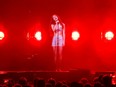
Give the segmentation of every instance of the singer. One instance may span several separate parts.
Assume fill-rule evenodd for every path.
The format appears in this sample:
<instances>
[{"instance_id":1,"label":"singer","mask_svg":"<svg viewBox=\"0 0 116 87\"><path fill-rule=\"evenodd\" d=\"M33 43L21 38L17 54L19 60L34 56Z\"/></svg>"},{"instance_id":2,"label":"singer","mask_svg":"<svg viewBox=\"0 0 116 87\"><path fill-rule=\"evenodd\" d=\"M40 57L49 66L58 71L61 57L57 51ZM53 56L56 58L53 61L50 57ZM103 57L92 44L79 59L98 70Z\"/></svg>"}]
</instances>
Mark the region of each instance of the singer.
<instances>
[{"instance_id":1,"label":"singer","mask_svg":"<svg viewBox=\"0 0 116 87\"><path fill-rule=\"evenodd\" d=\"M54 35L53 37L52 44L54 55L54 59L56 67L56 71L61 71L62 57L62 53L63 47L65 44L65 25L61 20L55 13L54 15L52 15L51 27L53 31Z\"/></svg>"}]
</instances>

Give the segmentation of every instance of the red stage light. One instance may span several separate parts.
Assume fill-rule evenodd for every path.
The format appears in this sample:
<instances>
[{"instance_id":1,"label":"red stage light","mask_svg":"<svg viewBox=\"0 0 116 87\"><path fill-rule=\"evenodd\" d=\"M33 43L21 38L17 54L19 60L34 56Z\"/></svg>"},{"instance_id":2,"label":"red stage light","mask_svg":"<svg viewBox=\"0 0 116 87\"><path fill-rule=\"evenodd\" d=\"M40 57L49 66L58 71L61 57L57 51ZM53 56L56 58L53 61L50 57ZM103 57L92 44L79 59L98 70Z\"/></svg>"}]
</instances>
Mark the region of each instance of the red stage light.
<instances>
[{"instance_id":1,"label":"red stage light","mask_svg":"<svg viewBox=\"0 0 116 87\"><path fill-rule=\"evenodd\" d=\"M74 40L78 40L80 36L79 32L75 31L73 31L72 34L72 39Z\"/></svg>"},{"instance_id":2,"label":"red stage light","mask_svg":"<svg viewBox=\"0 0 116 87\"><path fill-rule=\"evenodd\" d=\"M0 40L1 40L5 37L4 32L0 31Z\"/></svg>"},{"instance_id":3,"label":"red stage light","mask_svg":"<svg viewBox=\"0 0 116 87\"><path fill-rule=\"evenodd\" d=\"M42 39L41 32L39 31L35 33L35 38L40 41Z\"/></svg>"},{"instance_id":4,"label":"red stage light","mask_svg":"<svg viewBox=\"0 0 116 87\"><path fill-rule=\"evenodd\" d=\"M109 31L105 33L105 38L108 40L112 40L114 36L114 33L110 31Z\"/></svg>"}]
</instances>

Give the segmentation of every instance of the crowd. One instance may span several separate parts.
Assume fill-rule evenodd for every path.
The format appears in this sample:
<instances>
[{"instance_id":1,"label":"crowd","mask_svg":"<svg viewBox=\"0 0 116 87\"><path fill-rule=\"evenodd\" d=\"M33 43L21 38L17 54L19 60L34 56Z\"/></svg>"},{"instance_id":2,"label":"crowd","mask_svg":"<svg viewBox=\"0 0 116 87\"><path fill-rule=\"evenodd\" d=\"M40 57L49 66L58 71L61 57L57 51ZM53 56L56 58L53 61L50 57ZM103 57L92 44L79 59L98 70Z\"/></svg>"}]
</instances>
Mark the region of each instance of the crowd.
<instances>
[{"instance_id":1,"label":"crowd","mask_svg":"<svg viewBox=\"0 0 116 87\"><path fill-rule=\"evenodd\" d=\"M3 80L3 81L0 86L1 87L116 87L116 85L112 83L112 77L108 75L101 75L98 77L94 77L93 81L90 82L87 78L83 78L79 80L81 81L72 81L72 82L64 80L58 81L53 78L48 78L50 79L46 80L43 78L38 78L40 77L35 78L32 82L28 81L29 80L25 77L21 77L17 80L19 81L16 81L12 79L7 80Z\"/></svg>"}]
</instances>

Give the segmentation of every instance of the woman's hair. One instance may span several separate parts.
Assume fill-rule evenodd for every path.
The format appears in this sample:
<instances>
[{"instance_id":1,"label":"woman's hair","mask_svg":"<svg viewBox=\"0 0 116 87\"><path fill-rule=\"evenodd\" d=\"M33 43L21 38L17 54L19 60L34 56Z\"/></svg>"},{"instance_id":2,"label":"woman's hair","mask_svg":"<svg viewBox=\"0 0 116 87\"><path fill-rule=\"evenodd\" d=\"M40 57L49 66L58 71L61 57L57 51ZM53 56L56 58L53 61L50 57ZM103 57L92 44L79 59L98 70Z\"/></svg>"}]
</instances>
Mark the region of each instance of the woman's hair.
<instances>
[{"instance_id":1,"label":"woman's hair","mask_svg":"<svg viewBox=\"0 0 116 87\"><path fill-rule=\"evenodd\" d=\"M61 24L62 28L64 28L64 27L63 23L58 15L54 14L55 15L57 16L60 24ZM56 24L54 20L53 21L53 16L52 14L51 24L54 24L52 25Z\"/></svg>"}]
</instances>

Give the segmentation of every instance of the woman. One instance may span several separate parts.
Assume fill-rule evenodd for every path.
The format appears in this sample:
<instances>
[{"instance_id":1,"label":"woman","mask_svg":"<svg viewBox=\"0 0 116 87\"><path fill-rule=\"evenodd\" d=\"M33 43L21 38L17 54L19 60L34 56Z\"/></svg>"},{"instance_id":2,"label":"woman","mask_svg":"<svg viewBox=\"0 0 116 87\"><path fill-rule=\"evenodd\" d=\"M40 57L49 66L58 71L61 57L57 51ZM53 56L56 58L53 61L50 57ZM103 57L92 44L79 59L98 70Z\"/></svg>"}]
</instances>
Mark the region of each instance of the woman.
<instances>
[{"instance_id":1,"label":"woman","mask_svg":"<svg viewBox=\"0 0 116 87\"><path fill-rule=\"evenodd\" d=\"M54 33L53 40L52 41L52 45L54 53L55 62L56 66L56 70L59 71L60 71L62 59L62 53L63 47L65 44L65 25L60 19L57 15L53 15L52 18L51 27Z\"/></svg>"}]
</instances>

